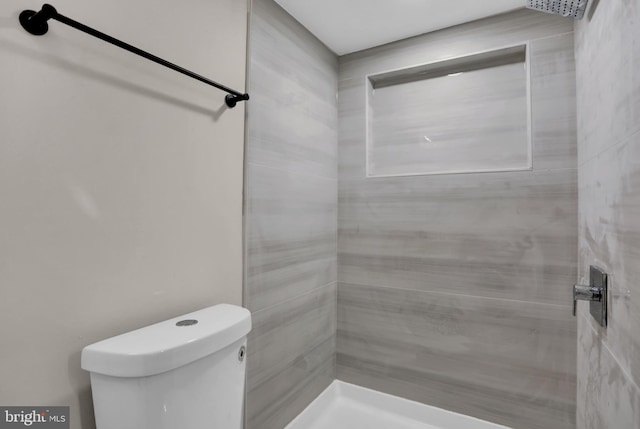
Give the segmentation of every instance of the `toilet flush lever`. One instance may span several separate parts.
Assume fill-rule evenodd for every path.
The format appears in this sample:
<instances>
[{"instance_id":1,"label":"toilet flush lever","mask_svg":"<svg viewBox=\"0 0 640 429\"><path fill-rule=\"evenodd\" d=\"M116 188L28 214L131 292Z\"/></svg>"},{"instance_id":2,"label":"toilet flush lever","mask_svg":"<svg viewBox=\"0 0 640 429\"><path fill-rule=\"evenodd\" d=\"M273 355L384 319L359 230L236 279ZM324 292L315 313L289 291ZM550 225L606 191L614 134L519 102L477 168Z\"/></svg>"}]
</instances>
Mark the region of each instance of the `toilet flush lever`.
<instances>
[{"instance_id":1,"label":"toilet flush lever","mask_svg":"<svg viewBox=\"0 0 640 429\"><path fill-rule=\"evenodd\" d=\"M605 272L594 266L590 266L590 285L574 285L573 290L573 315L576 316L577 303L579 300L590 301L590 312L592 316L601 326L606 327L607 321L607 291L608 277Z\"/></svg>"}]
</instances>

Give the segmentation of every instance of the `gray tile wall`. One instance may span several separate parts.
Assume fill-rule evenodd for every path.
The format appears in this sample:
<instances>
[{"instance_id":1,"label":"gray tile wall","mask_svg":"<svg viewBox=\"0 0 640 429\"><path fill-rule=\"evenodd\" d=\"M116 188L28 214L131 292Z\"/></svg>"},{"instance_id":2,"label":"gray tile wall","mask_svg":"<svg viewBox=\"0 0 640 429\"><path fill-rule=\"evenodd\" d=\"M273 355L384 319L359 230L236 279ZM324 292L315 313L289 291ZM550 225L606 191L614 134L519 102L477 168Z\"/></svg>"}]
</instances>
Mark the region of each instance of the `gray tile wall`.
<instances>
[{"instance_id":1,"label":"gray tile wall","mask_svg":"<svg viewBox=\"0 0 640 429\"><path fill-rule=\"evenodd\" d=\"M576 326L571 314L571 286L577 278L577 190L574 39L572 20L523 10L398 42L340 58L339 89L338 335L337 344L337 373L339 379L521 429L575 429L576 357ZM365 179L365 75L518 44L530 42L532 70L533 171Z\"/></svg>"},{"instance_id":2,"label":"gray tile wall","mask_svg":"<svg viewBox=\"0 0 640 429\"><path fill-rule=\"evenodd\" d=\"M250 429L281 429L316 397L335 377L337 273L336 249L337 243L337 58L272 0L253 0L250 22L250 65L249 90L252 99L247 105L245 257L245 305L253 312L253 330L249 336L245 428Z\"/></svg>"},{"instance_id":3,"label":"gray tile wall","mask_svg":"<svg viewBox=\"0 0 640 429\"><path fill-rule=\"evenodd\" d=\"M640 2L636 0L610 0L592 3L585 19L576 25L576 57L578 101L579 217L579 274L581 282L588 282L588 265L595 264L609 272L611 285L608 328L602 328L589 316L587 304L580 303L578 326L578 385L577 420L579 429L640 429L640 162Z\"/></svg>"}]
</instances>

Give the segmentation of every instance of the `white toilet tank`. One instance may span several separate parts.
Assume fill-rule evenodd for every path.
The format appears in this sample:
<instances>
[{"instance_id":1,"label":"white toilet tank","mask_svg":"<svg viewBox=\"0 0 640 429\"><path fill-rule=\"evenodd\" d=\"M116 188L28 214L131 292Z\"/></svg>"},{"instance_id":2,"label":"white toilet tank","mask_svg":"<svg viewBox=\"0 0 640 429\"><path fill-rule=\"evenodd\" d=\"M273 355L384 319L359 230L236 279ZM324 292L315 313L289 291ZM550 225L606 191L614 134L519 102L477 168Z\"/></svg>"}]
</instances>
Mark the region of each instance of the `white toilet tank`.
<instances>
[{"instance_id":1,"label":"white toilet tank","mask_svg":"<svg viewBox=\"0 0 640 429\"><path fill-rule=\"evenodd\" d=\"M245 379L245 358L246 336L251 328L251 317L248 310L232 305L222 304L191 313L102 341L86 347L82 351L82 368L90 372L97 429L241 429Z\"/></svg>"}]
</instances>

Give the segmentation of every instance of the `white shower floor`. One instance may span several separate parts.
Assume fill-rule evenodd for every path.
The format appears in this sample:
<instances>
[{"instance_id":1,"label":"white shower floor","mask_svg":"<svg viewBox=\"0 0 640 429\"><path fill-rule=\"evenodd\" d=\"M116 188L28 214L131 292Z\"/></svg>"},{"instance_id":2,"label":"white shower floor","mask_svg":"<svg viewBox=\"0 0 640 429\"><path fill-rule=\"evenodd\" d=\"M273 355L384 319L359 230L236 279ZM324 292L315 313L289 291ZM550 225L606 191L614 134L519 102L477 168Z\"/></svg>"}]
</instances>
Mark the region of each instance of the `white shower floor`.
<instances>
[{"instance_id":1,"label":"white shower floor","mask_svg":"<svg viewBox=\"0 0 640 429\"><path fill-rule=\"evenodd\" d=\"M469 429L508 429L508 428L471 417L451 412L346 383L336 380L312 403L284 429Z\"/></svg>"}]
</instances>

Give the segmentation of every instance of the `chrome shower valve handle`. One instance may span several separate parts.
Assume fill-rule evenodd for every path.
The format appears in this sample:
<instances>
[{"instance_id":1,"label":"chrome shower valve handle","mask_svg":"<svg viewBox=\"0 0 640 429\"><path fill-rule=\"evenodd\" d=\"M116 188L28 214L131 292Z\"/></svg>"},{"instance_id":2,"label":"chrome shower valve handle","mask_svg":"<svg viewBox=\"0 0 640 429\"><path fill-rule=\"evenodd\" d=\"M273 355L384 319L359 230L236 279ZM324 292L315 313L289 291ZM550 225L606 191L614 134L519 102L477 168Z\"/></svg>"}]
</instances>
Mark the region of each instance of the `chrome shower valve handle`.
<instances>
[{"instance_id":1,"label":"chrome shower valve handle","mask_svg":"<svg viewBox=\"0 0 640 429\"><path fill-rule=\"evenodd\" d=\"M592 301L599 302L602 300L604 288L598 287L582 285L574 285L573 290L573 315L576 316L577 304L577 300Z\"/></svg>"},{"instance_id":2,"label":"chrome shower valve handle","mask_svg":"<svg viewBox=\"0 0 640 429\"><path fill-rule=\"evenodd\" d=\"M590 285L573 285L573 315L576 316L577 304L578 300L590 302L590 314L601 326L606 327L607 323L607 301L608 275L602 270L594 266L590 266Z\"/></svg>"}]
</instances>

